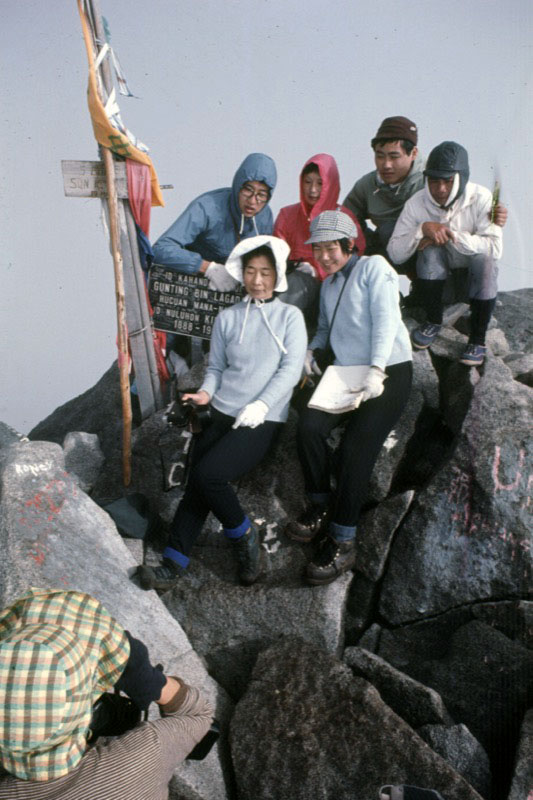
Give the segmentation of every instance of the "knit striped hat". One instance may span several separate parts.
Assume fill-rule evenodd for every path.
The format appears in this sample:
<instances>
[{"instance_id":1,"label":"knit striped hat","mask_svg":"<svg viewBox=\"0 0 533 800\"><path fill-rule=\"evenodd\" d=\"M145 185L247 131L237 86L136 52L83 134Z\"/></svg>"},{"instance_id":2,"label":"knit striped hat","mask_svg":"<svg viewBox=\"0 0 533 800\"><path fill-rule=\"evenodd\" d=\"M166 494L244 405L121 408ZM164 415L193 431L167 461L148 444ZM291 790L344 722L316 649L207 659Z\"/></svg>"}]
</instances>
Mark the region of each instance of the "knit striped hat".
<instances>
[{"instance_id":1,"label":"knit striped hat","mask_svg":"<svg viewBox=\"0 0 533 800\"><path fill-rule=\"evenodd\" d=\"M80 761L86 749L86 737L94 701L105 691L114 685L124 670L129 657L129 643L124 630L94 598L84 593L33 589L0 613L0 763L10 773L25 780L44 781L58 778L70 772Z\"/></svg>"}]
</instances>

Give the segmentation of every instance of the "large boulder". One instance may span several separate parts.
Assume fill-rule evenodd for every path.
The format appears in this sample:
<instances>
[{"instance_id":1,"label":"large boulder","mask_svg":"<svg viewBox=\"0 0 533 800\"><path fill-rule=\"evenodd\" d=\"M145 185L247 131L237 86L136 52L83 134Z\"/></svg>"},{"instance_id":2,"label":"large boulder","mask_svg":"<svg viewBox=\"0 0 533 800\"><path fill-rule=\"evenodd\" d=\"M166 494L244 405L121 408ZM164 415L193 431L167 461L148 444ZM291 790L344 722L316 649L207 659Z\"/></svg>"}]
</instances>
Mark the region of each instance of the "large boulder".
<instances>
[{"instance_id":1,"label":"large boulder","mask_svg":"<svg viewBox=\"0 0 533 800\"><path fill-rule=\"evenodd\" d=\"M503 329L507 340L513 351L518 352L533 352L533 328L532 324L533 314L533 287L517 290L499 293L494 311L494 318L499 327Z\"/></svg>"},{"instance_id":2,"label":"large boulder","mask_svg":"<svg viewBox=\"0 0 533 800\"><path fill-rule=\"evenodd\" d=\"M135 563L109 516L80 489L76 480L65 470L64 455L60 445L47 442L14 443L4 449L0 479L0 606L4 607L31 587L59 587L87 592L100 600L125 628L146 643L154 663L161 662L167 672L181 676L204 691L217 706L217 713L223 720L229 716L230 704L225 693L210 677L183 630L161 603L155 592L144 592L129 579ZM200 765L180 767L175 778L184 796L218 800L227 796L221 766L214 755L209 766L209 793L205 792L205 776ZM192 795L200 786L204 786L201 793Z\"/></svg>"},{"instance_id":3,"label":"large boulder","mask_svg":"<svg viewBox=\"0 0 533 800\"><path fill-rule=\"evenodd\" d=\"M502 798L512 765L514 750L518 740L520 722L527 708L533 705L533 653L495 628L478 620L472 620L453 629L452 621L449 617L448 628L440 627L441 639L437 642L437 624L418 626L420 632L382 634L379 650L380 654L415 679L439 693L456 723L464 723L488 753L497 790L494 796Z\"/></svg>"},{"instance_id":4,"label":"large boulder","mask_svg":"<svg viewBox=\"0 0 533 800\"><path fill-rule=\"evenodd\" d=\"M63 447L65 458L65 466L68 472L78 478L80 488L87 493L94 485L103 465L104 457L100 447L98 435L81 432L72 432L67 434L63 443Z\"/></svg>"},{"instance_id":5,"label":"large boulder","mask_svg":"<svg viewBox=\"0 0 533 800\"><path fill-rule=\"evenodd\" d=\"M533 602L523 601L501 601L490 603L481 603L452 609L444 614L393 629L387 629L375 624L370 627L361 638L360 645L378 654L398 668L411 674L411 665L419 661L426 661L445 657L452 637L458 629L475 620L483 622L526 649L533 649Z\"/></svg>"},{"instance_id":6,"label":"large boulder","mask_svg":"<svg viewBox=\"0 0 533 800\"><path fill-rule=\"evenodd\" d=\"M249 588L230 584L235 578L231 552L227 557L227 574L224 581L198 563L191 563L189 576L182 578L177 587L163 595L163 602L187 634L197 653L204 658L210 673L228 692L234 699L238 699L246 689L258 653L278 640L283 635L299 636L329 652L340 655L344 640L344 611L351 574L346 574L330 585L312 588L303 585L299 575L303 562L298 558L289 559L289 566L296 567L293 580L284 580L281 584L275 580L275 566L269 572L266 579ZM219 561L231 549L231 545L219 551ZM275 554L264 554L270 560L276 560ZM289 553L285 548L283 558Z\"/></svg>"},{"instance_id":7,"label":"large boulder","mask_svg":"<svg viewBox=\"0 0 533 800\"><path fill-rule=\"evenodd\" d=\"M450 726L429 724L418 728L417 732L435 752L439 754L477 790L484 798L491 799L491 773L489 759L484 749L464 724Z\"/></svg>"},{"instance_id":8,"label":"large boulder","mask_svg":"<svg viewBox=\"0 0 533 800\"><path fill-rule=\"evenodd\" d=\"M513 377L517 380L532 388L533 388L533 353L515 353L504 357L504 361L511 370Z\"/></svg>"},{"instance_id":9,"label":"large boulder","mask_svg":"<svg viewBox=\"0 0 533 800\"><path fill-rule=\"evenodd\" d=\"M346 622L347 637L351 640L363 631L372 617L378 594L378 587L384 572L392 541L397 530L406 514L413 499L414 491L409 491L389 498L362 515L357 531L356 542L356 565L353 579L350 586Z\"/></svg>"},{"instance_id":10,"label":"large boulder","mask_svg":"<svg viewBox=\"0 0 533 800\"><path fill-rule=\"evenodd\" d=\"M349 669L333 657L300 640L288 638L281 641L259 655L248 690L239 702L232 720L230 733L232 757L235 768L239 800L307 800L320 797L342 800L368 800L377 796L379 787L387 783L403 783L436 788L449 800L479 800L479 794L439 756L434 753L413 730L384 703L377 690L365 680L353 677Z\"/></svg>"},{"instance_id":11,"label":"large boulder","mask_svg":"<svg viewBox=\"0 0 533 800\"><path fill-rule=\"evenodd\" d=\"M454 454L416 499L392 546L389 567L385 576L379 609L385 620L395 625L445 611L450 608L482 600L525 597L531 584L532 550L532 531L529 519L529 495L533 458L530 422L533 394L529 388L514 381L509 370L500 359L488 357L483 376L475 388L472 402L465 418Z\"/></svg>"},{"instance_id":12,"label":"large boulder","mask_svg":"<svg viewBox=\"0 0 533 800\"><path fill-rule=\"evenodd\" d=\"M69 432L80 431L97 434L106 455L106 445L120 443L122 425L121 421L122 413L118 364L114 362L95 385L82 394L59 407L30 431L29 438L34 441L43 440L61 443Z\"/></svg>"},{"instance_id":13,"label":"large boulder","mask_svg":"<svg viewBox=\"0 0 533 800\"><path fill-rule=\"evenodd\" d=\"M508 800L529 800L533 786L533 760L531 756L533 752L533 709L530 709L525 715L521 729L520 742L516 757L516 761L515 766L511 789Z\"/></svg>"},{"instance_id":14,"label":"large boulder","mask_svg":"<svg viewBox=\"0 0 533 800\"><path fill-rule=\"evenodd\" d=\"M351 669L354 675L365 678L378 690L382 698L396 714L415 729L425 725L451 724L452 720L445 707L439 694L434 690L422 684L395 668L383 659L361 647L349 647L344 651L343 660Z\"/></svg>"},{"instance_id":15,"label":"large boulder","mask_svg":"<svg viewBox=\"0 0 533 800\"><path fill-rule=\"evenodd\" d=\"M22 434L18 433L15 429L3 422L0 422L0 450L5 447L11 444L21 441L28 441L28 438Z\"/></svg>"}]
</instances>

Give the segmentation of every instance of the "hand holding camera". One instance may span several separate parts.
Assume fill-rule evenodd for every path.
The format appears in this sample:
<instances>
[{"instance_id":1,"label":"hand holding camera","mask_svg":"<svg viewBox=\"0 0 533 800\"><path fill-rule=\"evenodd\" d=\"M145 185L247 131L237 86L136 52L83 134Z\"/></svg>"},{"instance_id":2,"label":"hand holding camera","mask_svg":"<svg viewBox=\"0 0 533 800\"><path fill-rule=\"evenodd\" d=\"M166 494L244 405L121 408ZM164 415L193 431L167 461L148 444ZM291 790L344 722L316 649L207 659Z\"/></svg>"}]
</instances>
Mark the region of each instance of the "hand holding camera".
<instances>
[{"instance_id":1,"label":"hand holding camera","mask_svg":"<svg viewBox=\"0 0 533 800\"><path fill-rule=\"evenodd\" d=\"M210 409L209 405L210 397L207 392L200 390L199 392L187 393L182 394L178 392L176 399L170 404L166 412L166 417L169 424L183 428L187 427L191 432L196 433L200 432L210 420Z\"/></svg>"},{"instance_id":2,"label":"hand holding camera","mask_svg":"<svg viewBox=\"0 0 533 800\"><path fill-rule=\"evenodd\" d=\"M195 405L207 405L210 400L210 396L205 390L201 390L195 393L186 393L182 395L181 400L182 404L185 403L191 403Z\"/></svg>"}]
</instances>

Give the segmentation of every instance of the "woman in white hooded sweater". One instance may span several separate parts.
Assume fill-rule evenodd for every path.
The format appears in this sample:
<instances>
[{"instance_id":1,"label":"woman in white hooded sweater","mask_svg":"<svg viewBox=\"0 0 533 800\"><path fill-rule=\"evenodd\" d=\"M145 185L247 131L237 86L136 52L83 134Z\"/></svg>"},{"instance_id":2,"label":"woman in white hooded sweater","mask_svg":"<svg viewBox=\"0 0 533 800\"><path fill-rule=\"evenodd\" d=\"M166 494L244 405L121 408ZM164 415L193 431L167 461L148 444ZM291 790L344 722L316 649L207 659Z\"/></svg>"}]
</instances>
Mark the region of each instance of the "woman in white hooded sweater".
<instances>
[{"instance_id":1,"label":"woman in white hooded sweater","mask_svg":"<svg viewBox=\"0 0 533 800\"><path fill-rule=\"evenodd\" d=\"M255 582L261 573L260 543L257 531L241 507L237 496L230 484L250 471L263 459L272 443L275 433L287 418L292 391L301 374L307 346L307 337L303 315L298 308L280 301L273 293L286 291L285 269L289 246L277 237L262 235L241 241L233 250L226 263L227 272L245 286L246 295L243 301L225 309L217 316L211 341L209 363L203 383L198 391L183 397L202 407L211 402L212 415L211 424L196 438L188 484L172 523L170 541L164 552L162 565L154 568L145 566L138 567L137 574L142 588L167 590L174 585L188 565L190 552L210 511L220 520L226 536L233 542L239 564L239 579L246 585Z\"/></svg>"}]
</instances>

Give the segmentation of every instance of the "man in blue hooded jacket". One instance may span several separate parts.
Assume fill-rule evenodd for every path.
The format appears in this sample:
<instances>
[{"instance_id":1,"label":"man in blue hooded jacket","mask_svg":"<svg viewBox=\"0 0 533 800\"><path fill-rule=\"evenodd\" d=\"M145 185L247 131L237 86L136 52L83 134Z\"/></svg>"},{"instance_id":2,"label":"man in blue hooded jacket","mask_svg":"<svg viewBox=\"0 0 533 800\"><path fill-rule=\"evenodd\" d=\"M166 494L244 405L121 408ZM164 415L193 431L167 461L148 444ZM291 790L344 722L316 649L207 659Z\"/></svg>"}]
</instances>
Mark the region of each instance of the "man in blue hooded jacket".
<instances>
[{"instance_id":1,"label":"man in blue hooded jacket","mask_svg":"<svg viewBox=\"0 0 533 800\"><path fill-rule=\"evenodd\" d=\"M204 273L215 290L228 291L235 288L236 284L223 266L234 246L243 239L261 234L271 234L273 229L273 215L268 205L276 184L277 174L274 160L263 153L252 153L246 157L235 173L232 186L209 191L194 199L184 211L154 245L154 262L183 273L192 274Z\"/></svg>"}]
</instances>

